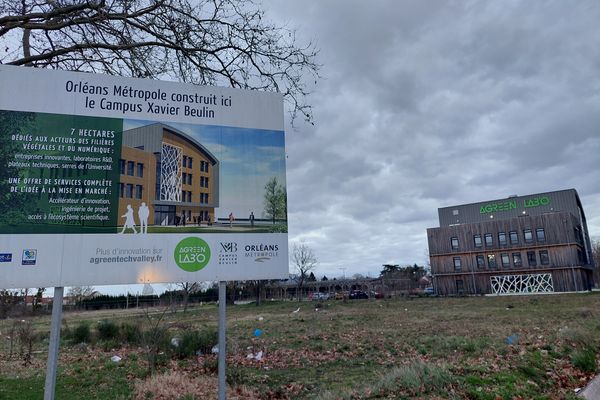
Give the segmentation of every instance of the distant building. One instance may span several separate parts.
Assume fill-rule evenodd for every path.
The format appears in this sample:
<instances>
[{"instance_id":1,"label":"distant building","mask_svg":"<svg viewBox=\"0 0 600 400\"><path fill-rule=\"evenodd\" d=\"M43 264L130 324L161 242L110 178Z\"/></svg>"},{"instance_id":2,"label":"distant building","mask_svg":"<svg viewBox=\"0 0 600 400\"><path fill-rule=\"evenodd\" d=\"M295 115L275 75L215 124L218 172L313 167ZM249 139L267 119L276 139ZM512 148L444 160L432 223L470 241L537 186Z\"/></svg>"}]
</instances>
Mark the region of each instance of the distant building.
<instances>
[{"instance_id":1,"label":"distant building","mask_svg":"<svg viewBox=\"0 0 600 400\"><path fill-rule=\"evenodd\" d=\"M594 263L585 215L576 189L520 196L512 196L508 198L442 208L438 209L440 227L427 229L430 259L434 288L438 295L535 293L577 291L587 291L593 287L593 275Z\"/></svg>"},{"instance_id":2,"label":"distant building","mask_svg":"<svg viewBox=\"0 0 600 400\"><path fill-rule=\"evenodd\" d=\"M137 225L138 218L137 211L144 202L149 209L148 225L168 225L214 221L214 210L219 204L219 162L205 147L184 133L160 122L123 132L121 156L119 163L120 174L119 195L119 217L127 213L127 205L131 205L136 213L134 217ZM124 219L120 217L118 225L123 225Z\"/></svg>"}]
</instances>

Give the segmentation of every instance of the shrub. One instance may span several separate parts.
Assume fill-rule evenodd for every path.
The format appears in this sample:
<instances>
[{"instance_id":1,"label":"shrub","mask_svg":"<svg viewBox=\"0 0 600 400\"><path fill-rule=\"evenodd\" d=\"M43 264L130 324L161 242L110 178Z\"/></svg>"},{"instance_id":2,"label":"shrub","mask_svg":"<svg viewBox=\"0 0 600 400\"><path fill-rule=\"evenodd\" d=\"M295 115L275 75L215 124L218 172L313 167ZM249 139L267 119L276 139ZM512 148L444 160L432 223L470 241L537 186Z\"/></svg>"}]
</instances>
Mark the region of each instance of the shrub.
<instances>
[{"instance_id":1,"label":"shrub","mask_svg":"<svg viewBox=\"0 0 600 400\"><path fill-rule=\"evenodd\" d=\"M389 397L390 395L402 393L408 393L412 395L421 392L425 393L436 391L441 391L448 385L452 383L452 378L446 369L418 361L411 364L396 368L387 374L377 383L373 389L374 393Z\"/></svg>"},{"instance_id":2,"label":"shrub","mask_svg":"<svg viewBox=\"0 0 600 400\"><path fill-rule=\"evenodd\" d=\"M277 223L277 224L269 226L269 233L287 233L288 231L288 227L286 223Z\"/></svg>"},{"instance_id":3,"label":"shrub","mask_svg":"<svg viewBox=\"0 0 600 400\"><path fill-rule=\"evenodd\" d=\"M89 323L85 322L82 322L73 330L72 335L73 342L77 344L80 343L89 343L91 338L91 332Z\"/></svg>"},{"instance_id":4,"label":"shrub","mask_svg":"<svg viewBox=\"0 0 600 400\"><path fill-rule=\"evenodd\" d=\"M122 323L120 327L120 336L121 340L127 343L132 344L139 344L142 338L142 334L141 330L138 325L126 323Z\"/></svg>"},{"instance_id":5,"label":"shrub","mask_svg":"<svg viewBox=\"0 0 600 400\"><path fill-rule=\"evenodd\" d=\"M587 348L586 350L574 352L572 356L572 364L581 371L594 373L597 369L596 356L594 349Z\"/></svg>"},{"instance_id":6,"label":"shrub","mask_svg":"<svg viewBox=\"0 0 600 400\"><path fill-rule=\"evenodd\" d=\"M102 320L98 325L97 329L98 331L98 335L101 340L111 340L117 338L119 333L119 329L117 325L113 321L107 320Z\"/></svg>"},{"instance_id":7,"label":"shrub","mask_svg":"<svg viewBox=\"0 0 600 400\"><path fill-rule=\"evenodd\" d=\"M212 349L218 343L218 334L216 330L207 328L207 329L200 331L188 331L184 333L178 345L174 350L175 354L180 358L184 358L196 355L197 351L203 354L210 354Z\"/></svg>"}]
</instances>

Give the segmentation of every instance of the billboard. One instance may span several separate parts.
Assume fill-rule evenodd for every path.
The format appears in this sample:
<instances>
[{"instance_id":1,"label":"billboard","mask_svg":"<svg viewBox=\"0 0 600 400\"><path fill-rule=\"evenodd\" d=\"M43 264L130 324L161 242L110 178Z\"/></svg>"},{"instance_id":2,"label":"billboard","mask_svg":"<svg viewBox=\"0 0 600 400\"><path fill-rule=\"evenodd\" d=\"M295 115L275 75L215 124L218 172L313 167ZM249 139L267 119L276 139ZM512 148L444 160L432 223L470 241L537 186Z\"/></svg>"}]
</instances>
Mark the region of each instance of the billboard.
<instances>
[{"instance_id":1,"label":"billboard","mask_svg":"<svg viewBox=\"0 0 600 400\"><path fill-rule=\"evenodd\" d=\"M272 279L288 277L288 267L285 157L282 96L278 94L101 75L0 65L0 264L0 287L36 287L225 280Z\"/></svg>"}]
</instances>

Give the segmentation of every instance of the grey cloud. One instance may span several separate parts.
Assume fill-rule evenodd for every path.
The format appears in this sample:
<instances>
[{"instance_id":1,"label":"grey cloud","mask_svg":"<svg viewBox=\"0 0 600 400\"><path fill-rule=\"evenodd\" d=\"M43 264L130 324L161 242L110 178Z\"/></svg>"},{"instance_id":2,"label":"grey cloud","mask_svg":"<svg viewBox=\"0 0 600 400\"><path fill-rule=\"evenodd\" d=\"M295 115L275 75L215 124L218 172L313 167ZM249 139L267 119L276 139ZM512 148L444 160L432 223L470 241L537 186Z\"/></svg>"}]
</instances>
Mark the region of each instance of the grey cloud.
<instances>
[{"instance_id":1,"label":"grey cloud","mask_svg":"<svg viewBox=\"0 0 600 400\"><path fill-rule=\"evenodd\" d=\"M269 14L299 28L299 33L318 42L324 78L319 82L312 98L317 125L300 127L286 136L291 241L303 240L316 250L321 270L338 277L345 266L347 276L355 272L378 271L383 262L406 264L425 262L426 228L437 225L437 207L508 196L573 187L582 195L592 236L600 236L600 220L596 211L600 202L600 181L596 176L600 166L600 113L599 80L600 60L600 3L594 1L502 2L383 1L382 2L336 1L301 3L268 2Z\"/></svg>"}]
</instances>

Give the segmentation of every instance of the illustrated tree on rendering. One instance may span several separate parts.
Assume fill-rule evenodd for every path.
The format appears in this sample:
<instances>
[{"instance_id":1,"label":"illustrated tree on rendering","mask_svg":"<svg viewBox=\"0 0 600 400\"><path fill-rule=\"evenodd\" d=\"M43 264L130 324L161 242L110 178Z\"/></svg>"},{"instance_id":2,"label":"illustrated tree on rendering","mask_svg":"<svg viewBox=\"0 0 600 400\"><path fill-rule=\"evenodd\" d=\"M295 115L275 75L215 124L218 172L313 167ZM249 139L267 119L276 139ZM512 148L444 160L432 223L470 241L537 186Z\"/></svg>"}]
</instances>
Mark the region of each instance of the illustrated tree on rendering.
<instances>
[{"instance_id":1,"label":"illustrated tree on rendering","mask_svg":"<svg viewBox=\"0 0 600 400\"><path fill-rule=\"evenodd\" d=\"M300 46L296 40L295 31L269 22L260 8L252 0L93 0L87 1L57 0L48 1L30 0L0 0L0 38L3 43L0 64L103 73L120 76L171 80L204 85L215 85L283 93L293 120L298 116L308 121L312 120L312 111L306 100L309 90L303 77L312 76L317 80L319 66L315 61L317 51L311 42Z\"/></svg>"},{"instance_id":2,"label":"illustrated tree on rendering","mask_svg":"<svg viewBox=\"0 0 600 400\"><path fill-rule=\"evenodd\" d=\"M300 301L304 284L308 281L311 275L314 277L313 271L316 267L317 263L317 259L312 250L307 244L294 244L292 254L292 260L297 276L297 285L298 301Z\"/></svg>"},{"instance_id":3,"label":"illustrated tree on rendering","mask_svg":"<svg viewBox=\"0 0 600 400\"><path fill-rule=\"evenodd\" d=\"M272 223L275 224L276 219L281 218L286 218L287 212L287 196L285 187L279 183L277 177L272 177L265 186L264 201L264 210L267 217L272 219Z\"/></svg>"}]
</instances>

